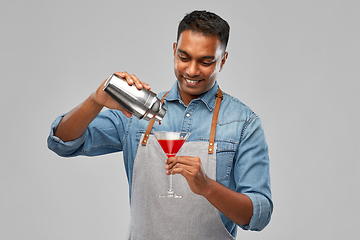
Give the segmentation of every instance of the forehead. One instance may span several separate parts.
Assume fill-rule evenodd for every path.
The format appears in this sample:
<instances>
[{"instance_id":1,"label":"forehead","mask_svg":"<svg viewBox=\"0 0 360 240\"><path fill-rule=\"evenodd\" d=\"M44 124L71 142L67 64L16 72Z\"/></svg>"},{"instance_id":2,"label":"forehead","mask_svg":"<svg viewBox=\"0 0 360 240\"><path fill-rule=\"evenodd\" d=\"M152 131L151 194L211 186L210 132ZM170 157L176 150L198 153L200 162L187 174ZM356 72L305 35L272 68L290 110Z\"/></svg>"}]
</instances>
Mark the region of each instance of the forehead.
<instances>
[{"instance_id":1,"label":"forehead","mask_svg":"<svg viewBox=\"0 0 360 240\"><path fill-rule=\"evenodd\" d=\"M180 35L178 43L177 48L186 52L187 54L197 56L207 56L211 55L215 56L218 52L221 52L221 42L218 36L206 36L202 33L196 32L189 30L185 30Z\"/></svg>"}]
</instances>

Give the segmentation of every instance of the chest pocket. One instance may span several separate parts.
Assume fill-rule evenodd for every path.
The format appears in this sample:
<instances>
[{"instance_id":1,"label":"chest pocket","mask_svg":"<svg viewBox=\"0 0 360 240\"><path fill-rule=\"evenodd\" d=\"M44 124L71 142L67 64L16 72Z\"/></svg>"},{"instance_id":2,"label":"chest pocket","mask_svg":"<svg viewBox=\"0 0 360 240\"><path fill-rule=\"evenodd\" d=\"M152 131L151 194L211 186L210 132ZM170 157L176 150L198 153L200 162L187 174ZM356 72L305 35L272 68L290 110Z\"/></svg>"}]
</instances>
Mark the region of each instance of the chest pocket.
<instances>
[{"instance_id":1,"label":"chest pocket","mask_svg":"<svg viewBox=\"0 0 360 240\"><path fill-rule=\"evenodd\" d=\"M235 152L236 152L237 144L233 142L225 141L218 141L220 140L214 142L217 144L216 155L217 168L216 173L216 178L217 182L227 180L229 177L232 169Z\"/></svg>"},{"instance_id":2,"label":"chest pocket","mask_svg":"<svg viewBox=\"0 0 360 240\"><path fill-rule=\"evenodd\" d=\"M136 134L136 138L135 136L137 143L138 144L139 143L143 134L145 134L146 131L144 130L138 130Z\"/></svg>"}]
</instances>

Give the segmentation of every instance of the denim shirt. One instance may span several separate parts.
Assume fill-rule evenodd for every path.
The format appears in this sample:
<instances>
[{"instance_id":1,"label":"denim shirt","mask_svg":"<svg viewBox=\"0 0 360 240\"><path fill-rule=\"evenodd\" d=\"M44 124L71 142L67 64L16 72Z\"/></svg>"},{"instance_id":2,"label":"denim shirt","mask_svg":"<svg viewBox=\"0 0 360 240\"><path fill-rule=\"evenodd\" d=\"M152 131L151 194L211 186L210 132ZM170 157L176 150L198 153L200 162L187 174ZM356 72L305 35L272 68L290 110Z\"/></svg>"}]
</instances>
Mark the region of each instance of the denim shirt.
<instances>
[{"instance_id":1,"label":"denim shirt","mask_svg":"<svg viewBox=\"0 0 360 240\"><path fill-rule=\"evenodd\" d=\"M269 223L273 208L270 185L268 148L260 118L249 108L237 99L223 92L216 131L215 140L217 145L216 154L217 167L216 172L216 181L232 190L247 195L253 203L253 215L249 225L239 227L248 230L260 231ZM72 141L64 142L53 134L63 116L58 117L52 125L50 135L48 139L48 147L60 156L69 157L80 155L93 156L122 151L129 185L130 197L131 197L132 174L134 161L141 136L145 132L149 122L144 120L140 120L135 117L127 118L119 110L107 110L101 112L89 125L81 137ZM217 82L210 90L198 98L191 101L188 106L183 103L179 93L176 81L169 93L164 99L164 107L167 111L161 125L154 123L153 131L191 131L188 141L201 141L208 142L218 86ZM228 231L235 237L237 229L235 224L220 212L221 218ZM162 97L165 92L158 95Z\"/></svg>"}]
</instances>

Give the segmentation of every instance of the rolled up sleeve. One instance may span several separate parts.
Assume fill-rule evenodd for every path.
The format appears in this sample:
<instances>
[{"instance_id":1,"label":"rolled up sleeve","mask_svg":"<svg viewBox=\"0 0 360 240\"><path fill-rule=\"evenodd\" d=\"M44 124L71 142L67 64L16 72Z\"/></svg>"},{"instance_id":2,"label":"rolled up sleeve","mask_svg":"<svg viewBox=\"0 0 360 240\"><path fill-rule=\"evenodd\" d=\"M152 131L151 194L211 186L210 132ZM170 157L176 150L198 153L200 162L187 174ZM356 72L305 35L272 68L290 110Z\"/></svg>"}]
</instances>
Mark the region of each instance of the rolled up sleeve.
<instances>
[{"instance_id":1,"label":"rolled up sleeve","mask_svg":"<svg viewBox=\"0 0 360 240\"><path fill-rule=\"evenodd\" d=\"M258 194L254 194L248 193L246 195L250 198L253 204L253 215L249 224L250 225L247 225L239 226L245 230L261 231L262 230L267 226L270 221L272 212L272 201Z\"/></svg>"},{"instance_id":2,"label":"rolled up sleeve","mask_svg":"<svg viewBox=\"0 0 360 240\"><path fill-rule=\"evenodd\" d=\"M93 156L101 155L114 152L121 151L122 149L122 142L119 135L124 135L124 121L115 110L108 110L100 113L89 125L84 133L77 139L65 142L53 134L55 131L64 115L64 114L60 116L52 123L50 133L47 140L48 148L60 156L65 157L71 157L80 155Z\"/></svg>"},{"instance_id":3,"label":"rolled up sleeve","mask_svg":"<svg viewBox=\"0 0 360 240\"><path fill-rule=\"evenodd\" d=\"M253 215L249 224L248 225L239 226L246 230L260 231L266 227L270 221L273 209L273 204L271 196L268 148L260 118L257 117L257 115L253 115L248 121L243 130L243 131L239 147L237 159L235 165L235 170L236 191L247 195L251 200L253 204Z\"/></svg>"},{"instance_id":4,"label":"rolled up sleeve","mask_svg":"<svg viewBox=\"0 0 360 240\"><path fill-rule=\"evenodd\" d=\"M84 137L82 136L79 138L72 141L68 141L66 142L62 141L59 137L55 136L54 133L63 117L66 114L64 114L55 119L56 120L52 123L50 133L47 140L48 148L60 156L66 157L75 156L78 149L80 148L84 141L83 140Z\"/></svg>"}]
</instances>

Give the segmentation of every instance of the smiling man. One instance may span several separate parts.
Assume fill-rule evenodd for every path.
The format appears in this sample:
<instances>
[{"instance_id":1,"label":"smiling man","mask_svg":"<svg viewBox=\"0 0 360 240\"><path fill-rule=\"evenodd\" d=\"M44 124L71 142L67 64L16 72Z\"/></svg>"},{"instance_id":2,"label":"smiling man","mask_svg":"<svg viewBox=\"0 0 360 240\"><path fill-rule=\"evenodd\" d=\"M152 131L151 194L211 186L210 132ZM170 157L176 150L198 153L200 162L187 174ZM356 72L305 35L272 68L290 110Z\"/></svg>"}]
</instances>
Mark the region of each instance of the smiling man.
<instances>
[{"instance_id":1,"label":"smiling man","mask_svg":"<svg viewBox=\"0 0 360 240\"><path fill-rule=\"evenodd\" d=\"M161 125L135 118L103 91L104 83L81 104L65 115L61 116L54 121L47 145L59 155L68 157L80 155L92 156L122 151L128 179L131 202L131 219L128 239L235 239L238 226L246 230L260 231L269 223L273 208L270 185L268 149L260 118L248 107L237 99L221 91L217 81L218 75L226 62L228 54L226 50L229 37L229 26L227 22L215 14L207 11L195 11L186 15L179 25L177 42L173 44L174 62L174 70L177 80L169 92L160 93L159 97L164 99L164 108L168 109ZM176 156L166 159L165 164L160 160L166 158L151 131L182 131L191 132L190 137ZM174 175L173 189L182 194L182 199L156 197L167 187L167 175ZM135 84L138 89L150 87L135 76L126 72L115 73L127 81L129 85ZM100 112L104 106L111 109Z\"/></svg>"},{"instance_id":2,"label":"smiling man","mask_svg":"<svg viewBox=\"0 0 360 240\"><path fill-rule=\"evenodd\" d=\"M174 53L175 74L178 80L178 83L180 95L186 105L191 102L190 101L200 96L212 88L215 83L218 74L221 70L227 58L228 53L225 52L225 48L217 35L213 36L206 36L200 32L195 32L192 30L185 30L179 35L178 43L174 43L173 47Z\"/></svg>"}]
</instances>

